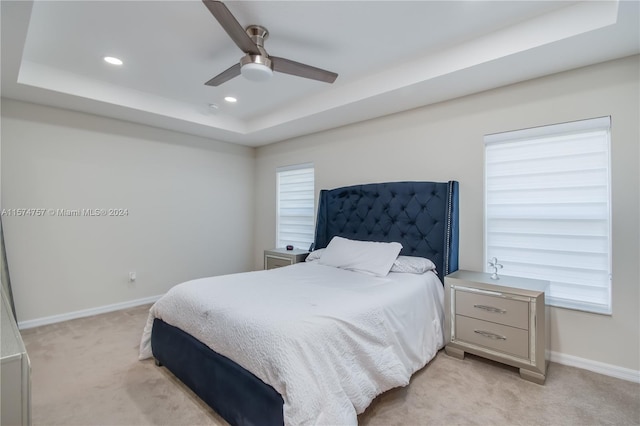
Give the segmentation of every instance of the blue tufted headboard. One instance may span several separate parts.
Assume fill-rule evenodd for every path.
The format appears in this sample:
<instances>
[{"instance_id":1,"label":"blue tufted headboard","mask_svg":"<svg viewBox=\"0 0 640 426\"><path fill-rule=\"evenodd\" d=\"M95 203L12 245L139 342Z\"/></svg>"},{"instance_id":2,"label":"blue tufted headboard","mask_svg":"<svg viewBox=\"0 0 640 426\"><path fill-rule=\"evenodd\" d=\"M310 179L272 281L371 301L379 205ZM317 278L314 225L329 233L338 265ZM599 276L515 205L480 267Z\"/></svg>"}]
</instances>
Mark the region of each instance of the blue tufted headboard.
<instances>
[{"instance_id":1,"label":"blue tufted headboard","mask_svg":"<svg viewBox=\"0 0 640 426\"><path fill-rule=\"evenodd\" d=\"M426 257L432 260L436 266L439 278L444 282L444 276L458 269L458 181L447 182L394 182L351 186L328 190L321 190L319 200L315 237L315 249L325 248L334 236L364 241L399 242L403 245L401 255Z\"/></svg>"}]
</instances>

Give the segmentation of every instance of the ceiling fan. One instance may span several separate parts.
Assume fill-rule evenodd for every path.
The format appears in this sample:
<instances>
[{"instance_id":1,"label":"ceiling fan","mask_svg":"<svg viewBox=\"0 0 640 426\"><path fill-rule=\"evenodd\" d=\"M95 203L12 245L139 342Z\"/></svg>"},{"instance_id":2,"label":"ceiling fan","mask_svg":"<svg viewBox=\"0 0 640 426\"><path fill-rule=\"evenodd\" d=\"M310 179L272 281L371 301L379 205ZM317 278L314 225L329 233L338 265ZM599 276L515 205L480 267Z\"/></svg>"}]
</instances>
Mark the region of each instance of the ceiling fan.
<instances>
[{"instance_id":1,"label":"ceiling fan","mask_svg":"<svg viewBox=\"0 0 640 426\"><path fill-rule=\"evenodd\" d=\"M213 15L230 37L245 54L238 63L232 66L204 84L210 86L218 86L241 74L247 79L255 81L264 81L271 77L274 71L329 83L333 83L339 74L283 58L268 55L264 47L264 42L268 37L269 33L266 28L258 25L251 25L244 29L221 1L207 0L201 0Z\"/></svg>"}]
</instances>

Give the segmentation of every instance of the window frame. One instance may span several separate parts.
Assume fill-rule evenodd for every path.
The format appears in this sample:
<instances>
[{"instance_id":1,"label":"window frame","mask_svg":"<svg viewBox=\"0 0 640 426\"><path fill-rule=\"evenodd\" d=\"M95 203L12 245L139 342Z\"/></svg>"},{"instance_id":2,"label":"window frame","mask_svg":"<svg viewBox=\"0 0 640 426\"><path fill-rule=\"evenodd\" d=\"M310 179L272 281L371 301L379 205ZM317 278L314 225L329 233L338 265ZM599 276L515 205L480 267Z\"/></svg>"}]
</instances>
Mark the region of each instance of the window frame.
<instances>
[{"instance_id":1,"label":"window frame","mask_svg":"<svg viewBox=\"0 0 640 426\"><path fill-rule=\"evenodd\" d=\"M603 298L602 303L594 303L584 300L578 300L579 294L574 299L560 298L547 294L545 299L547 305L600 314L612 315L613 271L613 236L612 231L613 223L612 206L613 202L611 158L611 116L601 117L518 130L485 135L484 140L484 178L483 182L484 208L483 214L484 238L483 244L484 258L484 269L487 273L492 271L488 264L490 258L489 249L490 244L488 203L489 199L488 174L489 168L487 150L487 146L494 144L515 144L519 142L528 142L566 135L599 131L604 131L605 151L601 153L606 156L607 226L607 273L608 277L606 289L602 280L602 289L606 290L606 302ZM543 276L528 276L524 274L518 274L524 277L552 280ZM556 288L562 288L556 283Z\"/></svg>"},{"instance_id":2,"label":"window frame","mask_svg":"<svg viewBox=\"0 0 640 426\"><path fill-rule=\"evenodd\" d=\"M313 242L315 238L315 216L316 212L315 189L315 170L314 163L310 162L303 163L277 167L276 170L276 228L275 237L276 247L284 248L286 245L290 244L294 246L294 248L307 250ZM307 201L311 201L312 205L311 210L312 212L310 216L303 216L311 218L311 241L307 244L303 242L304 247L292 241L290 242L284 242L284 239L281 239L281 217L280 210L282 202L281 201L281 190L280 185L281 173L292 171L303 170L306 169L310 169L313 174L313 184L312 197Z\"/></svg>"}]
</instances>

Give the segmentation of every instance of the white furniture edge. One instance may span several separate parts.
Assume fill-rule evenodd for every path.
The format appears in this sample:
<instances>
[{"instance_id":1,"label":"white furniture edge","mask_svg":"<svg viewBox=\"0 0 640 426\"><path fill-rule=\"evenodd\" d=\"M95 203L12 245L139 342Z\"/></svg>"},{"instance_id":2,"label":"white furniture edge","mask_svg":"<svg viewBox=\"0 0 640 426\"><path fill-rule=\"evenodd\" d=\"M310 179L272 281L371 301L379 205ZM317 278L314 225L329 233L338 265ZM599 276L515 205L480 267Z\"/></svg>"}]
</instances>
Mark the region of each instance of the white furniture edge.
<instances>
[{"instance_id":1,"label":"white furniture edge","mask_svg":"<svg viewBox=\"0 0 640 426\"><path fill-rule=\"evenodd\" d=\"M31 366L28 354L15 320L4 286L0 286L1 297L0 306L2 345L2 355L0 373L1 382L0 387L1 401L0 414L0 422L18 425L31 425Z\"/></svg>"},{"instance_id":2,"label":"white furniture edge","mask_svg":"<svg viewBox=\"0 0 640 426\"><path fill-rule=\"evenodd\" d=\"M640 371L601 362L578 357L553 351L549 351L549 360L556 363L586 370L616 378L636 383L640 383ZM89 316L110 312L155 302L163 295L158 295L149 297L88 309L78 311L19 322L18 326L21 330Z\"/></svg>"},{"instance_id":3,"label":"white furniture edge","mask_svg":"<svg viewBox=\"0 0 640 426\"><path fill-rule=\"evenodd\" d=\"M18 328L22 330L65 321L80 318L116 311L128 308L156 302L163 295L157 295L145 298L137 299L113 304L61 314L18 322Z\"/></svg>"}]
</instances>

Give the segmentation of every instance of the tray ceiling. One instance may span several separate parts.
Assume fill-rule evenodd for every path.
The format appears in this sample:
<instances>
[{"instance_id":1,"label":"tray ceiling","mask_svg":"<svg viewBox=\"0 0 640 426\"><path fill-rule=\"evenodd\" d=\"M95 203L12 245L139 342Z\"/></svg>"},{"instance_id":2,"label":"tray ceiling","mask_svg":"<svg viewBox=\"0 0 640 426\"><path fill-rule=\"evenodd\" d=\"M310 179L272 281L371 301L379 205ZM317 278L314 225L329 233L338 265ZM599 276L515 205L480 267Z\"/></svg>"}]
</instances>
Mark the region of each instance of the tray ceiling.
<instances>
[{"instance_id":1,"label":"tray ceiling","mask_svg":"<svg viewBox=\"0 0 640 426\"><path fill-rule=\"evenodd\" d=\"M218 87L205 87L204 82L237 62L243 55L200 1L2 1L2 96L126 120L248 146L257 146L385 115L545 75L640 53L639 6L637 1L495 1L230 1L225 3L242 25L258 24L268 28L270 35L265 45L269 53L337 72L339 76L334 85L277 73L267 82L254 82L238 77ZM121 58L125 63L117 68L101 60L107 55ZM232 105L223 99L231 95L239 100Z\"/></svg>"}]
</instances>

